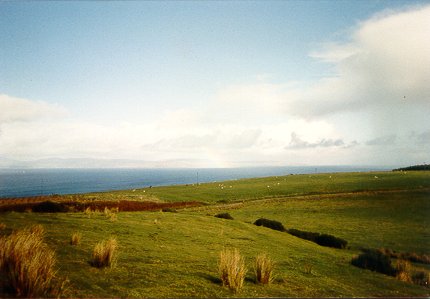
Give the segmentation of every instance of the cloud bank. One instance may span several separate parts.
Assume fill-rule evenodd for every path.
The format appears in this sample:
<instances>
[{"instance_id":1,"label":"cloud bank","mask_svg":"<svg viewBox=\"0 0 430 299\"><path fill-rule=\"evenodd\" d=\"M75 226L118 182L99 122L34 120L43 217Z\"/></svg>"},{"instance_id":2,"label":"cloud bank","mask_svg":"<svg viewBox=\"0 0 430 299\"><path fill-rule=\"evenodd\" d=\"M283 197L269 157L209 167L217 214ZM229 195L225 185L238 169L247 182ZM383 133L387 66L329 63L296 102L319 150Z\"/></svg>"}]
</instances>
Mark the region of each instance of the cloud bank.
<instances>
[{"instance_id":1,"label":"cloud bank","mask_svg":"<svg viewBox=\"0 0 430 299\"><path fill-rule=\"evenodd\" d=\"M53 105L46 102L40 101L36 101L8 96L9 95L0 94L0 124L4 123L8 123L17 121L21 121L25 122L32 121L38 119L54 118L66 115L66 110L58 105Z\"/></svg>"},{"instance_id":2,"label":"cloud bank","mask_svg":"<svg viewBox=\"0 0 430 299\"><path fill-rule=\"evenodd\" d=\"M102 123L83 121L67 112L65 108L45 102L0 95L0 157L22 160L49 158L76 158L131 159L151 161L199 161L186 164L196 167L217 167L261 165L381 164L390 165L420 163L429 160L430 142L430 44L430 5L399 12L386 12L358 24L351 30L346 42L327 41L309 55L333 69L334 75L311 82L291 82L275 83L269 82L275 75L256 76L259 80L222 87L197 108L187 107L162 113L153 121Z\"/></svg>"}]
</instances>

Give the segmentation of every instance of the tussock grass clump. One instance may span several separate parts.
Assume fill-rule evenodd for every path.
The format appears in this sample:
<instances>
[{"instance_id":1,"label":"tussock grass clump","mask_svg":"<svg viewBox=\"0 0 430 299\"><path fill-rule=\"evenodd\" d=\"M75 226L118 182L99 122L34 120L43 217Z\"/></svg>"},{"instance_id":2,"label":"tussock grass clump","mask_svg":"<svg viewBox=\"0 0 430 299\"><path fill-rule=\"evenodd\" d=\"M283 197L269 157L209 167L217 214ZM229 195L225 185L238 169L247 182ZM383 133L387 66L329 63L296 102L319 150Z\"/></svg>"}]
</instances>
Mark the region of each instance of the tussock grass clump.
<instances>
[{"instance_id":1,"label":"tussock grass clump","mask_svg":"<svg viewBox=\"0 0 430 299\"><path fill-rule=\"evenodd\" d=\"M419 285L423 286L430 287L430 276L428 272L426 271L420 270L416 270L414 269L409 261L401 259L397 261L396 268L397 273L396 274L396 278L402 281Z\"/></svg>"},{"instance_id":2,"label":"tussock grass clump","mask_svg":"<svg viewBox=\"0 0 430 299\"><path fill-rule=\"evenodd\" d=\"M107 267L111 267L113 266L116 259L116 253L118 245L117 241L115 238L111 238L106 241L103 241L96 244L94 248L92 258L91 265L98 268Z\"/></svg>"},{"instance_id":3,"label":"tussock grass clump","mask_svg":"<svg viewBox=\"0 0 430 299\"><path fill-rule=\"evenodd\" d=\"M236 293L242 288L245 277L247 270L245 265L244 258L240 254L238 249L229 250L225 249L220 252L220 256L218 268L221 281L222 281L223 286L226 286Z\"/></svg>"},{"instance_id":4,"label":"tussock grass clump","mask_svg":"<svg viewBox=\"0 0 430 299\"><path fill-rule=\"evenodd\" d=\"M402 281L411 283L412 282L411 273L411 265L409 261L403 260L397 260L396 269L396 277L397 279Z\"/></svg>"},{"instance_id":5,"label":"tussock grass clump","mask_svg":"<svg viewBox=\"0 0 430 299\"><path fill-rule=\"evenodd\" d=\"M307 274L312 274L313 265L308 263L307 262L304 266L304 272Z\"/></svg>"},{"instance_id":6,"label":"tussock grass clump","mask_svg":"<svg viewBox=\"0 0 430 299\"><path fill-rule=\"evenodd\" d=\"M392 276L396 276L396 269L392 267L390 258L382 253L381 251L377 250L369 249L359 255L351 260L351 264L360 268L367 269L388 275Z\"/></svg>"},{"instance_id":7,"label":"tussock grass clump","mask_svg":"<svg viewBox=\"0 0 430 299\"><path fill-rule=\"evenodd\" d=\"M266 227L271 229L284 232L286 230L282 223L278 221L266 219L267 218L260 218L254 222L254 225Z\"/></svg>"},{"instance_id":8,"label":"tussock grass clump","mask_svg":"<svg viewBox=\"0 0 430 299\"><path fill-rule=\"evenodd\" d=\"M56 281L56 271L54 270L56 262L55 252L49 248L43 240L44 234L43 226L38 225L26 229L15 231L10 235L0 238L0 271L5 290L18 297L42 297L59 296L63 290L64 282L59 285Z\"/></svg>"},{"instance_id":9,"label":"tussock grass clump","mask_svg":"<svg viewBox=\"0 0 430 299\"><path fill-rule=\"evenodd\" d=\"M104 212L103 212L106 217L107 218L112 221L116 221L117 219L118 207L113 208L109 209L108 207L104 207Z\"/></svg>"},{"instance_id":10,"label":"tussock grass clump","mask_svg":"<svg viewBox=\"0 0 430 299\"><path fill-rule=\"evenodd\" d=\"M82 236L82 234L78 232L74 232L71 237L70 244L75 246L79 244L81 240Z\"/></svg>"},{"instance_id":11,"label":"tussock grass clump","mask_svg":"<svg viewBox=\"0 0 430 299\"><path fill-rule=\"evenodd\" d=\"M84 210L84 214L90 218L92 216L93 212L90 207L88 207Z\"/></svg>"},{"instance_id":12,"label":"tussock grass clump","mask_svg":"<svg viewBox=\"0 0 430 299\"><path fill-rule=\"evenodd\" d=\"M0 223L0 230L2 230L6 229L6 225L4 223Z\"/></svg>"},{"instance_id":13,"label":"tussock grass clump","mask_svg":"<svg viewBox=\"0 0 430 299\"><path fill-rule=\"evenodd\" d=\"M45 232L45 231L42 225L38 224L39 225L34 225L29 228L29 232L34 235L40 237L42 239L43 239Z\"/></svg>"},{"instance_id":14,"label":"tussock grass clump","mask_svg":"<svg viewBox=\"0 0 430 299\"><path fill-rule=\"evenodd\" d=\"M255 260L254 269L255 274L256 278L256 283L266 284L270 284L273 281L274 277L274 273L273 275L275 265L272 259L269 257L264 253L262 253L257 256Z\"/></svg>"},{"instance_id":15,"label":"tussock grass clump","mask_svg":"<svg viewBox=\"0 0 430 299\"><path fill-rule=\"evenodd\" d=\"M233 220L235 219L228 213L221 213L214 215L214 217L220 218L224 219Z\"/></svg>"}]
</instances>

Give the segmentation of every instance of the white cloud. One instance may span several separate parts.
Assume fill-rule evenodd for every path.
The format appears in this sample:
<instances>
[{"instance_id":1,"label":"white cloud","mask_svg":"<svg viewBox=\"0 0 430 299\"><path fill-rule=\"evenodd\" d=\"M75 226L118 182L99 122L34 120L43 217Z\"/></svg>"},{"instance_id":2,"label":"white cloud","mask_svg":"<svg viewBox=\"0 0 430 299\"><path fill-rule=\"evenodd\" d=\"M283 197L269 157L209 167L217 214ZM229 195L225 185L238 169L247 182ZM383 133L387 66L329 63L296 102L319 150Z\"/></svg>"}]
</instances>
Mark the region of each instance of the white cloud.
<instances>
[{"instance_id":1,"label":"white cloud","mask_svg":"<svg viewBox=\"0 0 430 299\"><path fill-rule=\"evenodd\" d=\"M426 109L430 109L430 85L428 80L430 74L430 6L403 12L380 15L360 24L353 33L351 42L328 46L325 50L318 53L312 53L313 57L318 57L322 60L334 63L338 76L320 81L315 86L305 93L301 93L301 98L296 99L296 104L300 101L303 105L298 104L298 108L305 114L322 115L353 109L372 109L380 105L407 106L404 104L413 105L423 105ZM305 105L311 102L315 104L314 108L306 112ZM296 114L301 112L296 109Z\"/></svg>"},{"instance_id":2,"label":"white cloud","mask_svg":"<svg viewBox=\"0 0 430 299\"><path fill-rule=\"evenodd\" d=\"M316 142L310 142L306 141L301 138L294 132L292 133L291 134L291 140L289 144L286 148L287 149L302 149L307 148L328 147L344 147L345 145L344 141L341 139L322 139Z\"/></svg>"},{"instance_id":3,"label":"white cloud","mask_svg":"<svg viewBox=\"0 0 430 299\"><path fill-rule=\"evenodd\" d=\"M0 94L0 124L9 122L20 121L31 121L43 118L57 118L66 115L66 111L64 108L57 105L53 105L46 102L40 101L33 101L26 99L19 98L8 96L9 95Z\"/></svg>"},{"instance_id":4,"label":"white cloud","mask_svg":"<svg viewBox=\"0 0 430 299\"><path fill-rule=\"evenodd\" d=\"M419 143L409 140L396 138L396 136L430 129L428 118L430 114L430 12L430 5L397 12L385 12L359 24L350 31L350 36L347 42L328 42L322 46L323 50L311 52L311 56L332 66L336 76L326 77L314 82L300 82L276 84L259 81L253 84L244 84L232 86L223 90L218 98L221 102L244 107L244 117L252 111L255 119L269 115L279 121L281 111L288 122L306 120L307 124L320 123L326 126L309 126L312 136L305 136L301 127L296 128L288 127L284 134L296 133L296 138L284 148L320 149L324 147L350 149L349 158L360 157L365 161L378 162L373 157L377 157L381 163L400 161L419 156L423 155L425 149L413 148ZM378 155L375 151L390 147L397 149L385 156ZM353 153L352 148L356 151L359 144L364 144L360 148L364 153ZM267 144L278 144L269 137ZM425 144L422 138L416 137L420 144ZM368 147L377 144L381 147L372 149Z\"/></svg>"},{"instance_id":5,"label":"white cloud","mask_svg":"<svg viewBox=\"0 0 430 299\"><path fill-rule=\"evenodd\" d=\"M135 159L151 161L198 161L193 166L235 166L265 164L279 165L322 164L396 164L396 162L428 160L430 126L428 119L430 110L430 6L407 11L380 15L359 24L352 30L349 42L339 43L329 42L322 46L323 50L311 52L311 56L332 66L336 72L336 76L323 78L314 82L296 82L272 83L266 82L275 76L257 75L255 81L227 86L219 90L208 104L161 112L150 121L144 119L119 123L99 124L61 118L67 113L64 108L44 102L15 98L0 94L0 156L24 160L56 157L77 158Z\"/></svg>"},{"instance_id":6,"label":"white cloud","mask_svg":"<svg viewBox=\"0 0 430 299\"><path fill-rule=\"evenodd\" d=\"M360 49L355 46L356 45L350 44L342 44L330 42L323 45L324 51L315 51L310 53L310 56L321 61L331 63L337 63L353 56L359 54Z\"/></svg>"},{"instance_id":7,"label":"white cloud","mask_svg":"<svg viewBox=\"0 0 430 299\"><path fill-rule=\"evenodd\" d=\"M237 103L244 105L244 109L251 105L257 107L261 111L283 111L288 115L310 118L323 117L337 113L369 109L379 109L389 106L400 107L403 112L406 106L420 106L430 112L430 37L430 6L408 11L380 15L359 24L356 29L351 32L350 42L338 43L329 42L323 46L323 50L311 52L310 56L325 62L331 63L336 71L336 76L323 78L311 84L281 84L261 83L236 85L222 91L218 97L225 103Z\"/></svg>"}]
</instances>

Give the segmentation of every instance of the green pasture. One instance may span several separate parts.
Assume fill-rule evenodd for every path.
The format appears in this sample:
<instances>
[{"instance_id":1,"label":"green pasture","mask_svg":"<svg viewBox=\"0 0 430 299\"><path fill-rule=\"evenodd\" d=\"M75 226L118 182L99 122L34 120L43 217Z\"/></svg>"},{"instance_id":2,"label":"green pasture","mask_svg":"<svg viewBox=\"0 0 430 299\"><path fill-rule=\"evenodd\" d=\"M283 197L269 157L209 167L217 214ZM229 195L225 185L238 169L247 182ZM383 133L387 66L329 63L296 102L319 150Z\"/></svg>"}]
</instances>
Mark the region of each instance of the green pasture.
<instances>
[{"instance_id":1,"label":"green pasture","mask_svg":"<svg viewBox=\"0 0 430 299\"><path fill-rule=\"evenodd\" d=\"M167 201L197 200L208 204L197 208L184 209L177 212L120 212L114 222L101 213L67 213L49 214L9 212L0 214L0 223L7 225L3 233L34 224L41 224L45 227L47 244L56 251L60 276L69 279L67 297L298 297L404 297L429 296L430 288L400 281L392 277L354 267L349 263L362 247L378 248L385 247L404 252L430 253L430 172L386 173L360 173L301 175L232 181L197 185L164 187L83 195L76 198L111 199L127 199ZM245 257L248 271L243 289L236 294L221 286L217 271L218 255L223 248L238 248ZM331 234L348 241L349 249L336 249L324 247L288 234L253 225L254 221L261 217L281 221L285 227ZM89 264L94 244L115 235L119 244L119 256L114 268L100 269L94 268ZM253 259L261 252L265 252L276 261L276 279L270 286L255 285L252 267ZM69 243L73 231L82 233L81 244L72 247ZM220 219L212 216L221 212L229 212L235 220ZM428 265L414 264L414 267L430 270Z\"/></svg>"},{"instance_id":2,"label":"green pasture","mask_svg":"<svg viewBox=\"0 0 430 299\"><path fill-rule=\"evenodd\" d=\"M140 189L86 194L80 197L86 199L110 199L115 200L122 199L168 201L199 201L210 204L255 200L265 198L284 197L302 195L369 191L382 190L412 190L430 188L430 172L379 172L316 174L306 175L289 175L273 177L234 180L222 182L157 187Z\"/></svg>"},{"instance_id":3,"label":"green pasture","mask_svg":"<svg viewBox=\"0 0 430 299\"><path fill-rule=\"evenodd\" d=\"M430 253L430 191L391 192L383 193L365 193L349 194L341 196L310 196L294 198L283 198L262 200L231 205L225 205L209 206L196 209L192 213L206 213L215 214L223 212L227 212L237 220L249 223L253 223L257 218L266 218L279 221L287 228L293 228L301 230L331 234L347 240L351 249L370 248L388 248L398 251L410 251L425 254Z\"/></svg>"}]
</instances>

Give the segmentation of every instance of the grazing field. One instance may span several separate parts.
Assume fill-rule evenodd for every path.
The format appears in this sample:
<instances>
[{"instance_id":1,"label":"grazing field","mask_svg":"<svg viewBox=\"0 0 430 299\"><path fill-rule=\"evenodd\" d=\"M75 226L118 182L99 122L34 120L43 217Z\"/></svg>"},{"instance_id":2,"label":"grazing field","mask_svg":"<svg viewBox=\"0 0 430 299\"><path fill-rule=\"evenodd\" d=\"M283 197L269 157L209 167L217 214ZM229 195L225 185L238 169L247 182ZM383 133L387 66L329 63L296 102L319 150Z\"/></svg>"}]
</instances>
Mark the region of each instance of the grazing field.
<instances>
[{"instance_id":1,"label":"grazing field","mask_svg":"<svg viewBox=\"0 0 430 299\"><path fill-rule=\"evenodd\" d=\"M427 172L385 172L343 173L300 175L291 175L262 178L233 180L224 182L217 182L201 184L193 184L182 186L172 186L138 189L105 193L91 193L81 197L85 199L123 199L128 198L138 200L157 200L173 202L178 201L201 201L209 204L245 201L267 198L284 197L314 194L327 194L351 192L390 190L412 190L430 188L430 176Z\"/></svg>"},{"instance_id":2,"label":"grazing field","mask_svg":"<svg viewBox=\"0 0 430 299\"><path fill-rule=\"evenodd\" d=\"M430 253L430 172L385 172L380 173L349 173L287 176L233 181L196 185L163 187L93 194L61 196L58 201L134 200L160 202L201 202L199 206L151 211L121 212L107 209L98 211L90 210L62 213L6 212L0 213L0 234L6 236L14 230L40 223L45 229L47 245L56 252L58 275L69 280L63 296L70 297L317 297L429 296L430 292L428 285L419 285L351 265L351 260L363 248L388 248L392 250L426 255ZM242 288L236 292L222 286L218 266L221 250L238 248L248 270ZM253 224L259 217L279 221L288 229L292 228L307 231L330 234L348 241L346 250L324 247L289 234ZM92 266L93 250L97 243L107 240L115 237L117 256L112 266L100 268ZM264 252L274 262L274 277L270 284L256 284L253 266L256 257ZM411 263L414 270L430 271L430 264ZM0 297L8 296L8 287L0 284ZM71 245L71 237L79 233L79 242ZM226 212L234 219L213 217Z\"/></svg>"}]
</instances>

